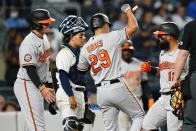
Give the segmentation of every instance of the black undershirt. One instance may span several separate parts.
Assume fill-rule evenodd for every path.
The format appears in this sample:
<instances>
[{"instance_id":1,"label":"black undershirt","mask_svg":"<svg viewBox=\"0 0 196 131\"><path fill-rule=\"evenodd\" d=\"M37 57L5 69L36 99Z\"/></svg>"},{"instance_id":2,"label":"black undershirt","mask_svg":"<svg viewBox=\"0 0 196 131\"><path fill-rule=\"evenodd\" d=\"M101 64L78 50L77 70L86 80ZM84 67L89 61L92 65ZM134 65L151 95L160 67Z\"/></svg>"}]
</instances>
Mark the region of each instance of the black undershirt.
<instances>
[{"instance_id":1,"label":"black undershirt","mask_svg":"<svg viewBox=\"0 0 196 131\"><path fill-rule=\"evenodd\" d=\"M25 67L27 71L27 73L31 80L35 85L38 89L41 84L42 84L40 79L37 73L36 66L30 65L26 66Z\"/></svg>"}]
</instances>

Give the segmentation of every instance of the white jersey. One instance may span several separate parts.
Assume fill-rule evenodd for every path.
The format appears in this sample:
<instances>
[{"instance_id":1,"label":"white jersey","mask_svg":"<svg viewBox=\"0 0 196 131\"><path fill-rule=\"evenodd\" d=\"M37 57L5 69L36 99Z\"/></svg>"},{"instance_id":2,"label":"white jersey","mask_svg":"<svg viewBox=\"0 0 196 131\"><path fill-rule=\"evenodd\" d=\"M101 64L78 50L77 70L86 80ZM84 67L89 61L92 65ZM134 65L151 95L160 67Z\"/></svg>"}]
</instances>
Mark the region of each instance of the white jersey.
<instances>
[{"instance_id":1,"label":"white jersey","mask_svg":"<svg viewBox=\"0 0 196 131\"><path fill-rule=\"evenodd\" d=\"M32 32L31 31L25 38L21 44L19 50L19 54L20 68L17 75L18 78L26 80L30 80L30 79L24 66L31 65L32 65L36 66L37 72L39 77L42 82L46 82L50 76L49 69L49 61L50 49L50 45L49 43L46 35L43 35L43 38L39 38L37 35Z\"/></svg>"},{"instance_id":2,"label":"white jersey","mask_svg":"<svg viewBox=\"0 0 196 131\"><path fill-rule=\"evenodd\" d=\"M122 71L124 75L124 79L128 85L131 91L135 91L133 92L135 93L137 97L141 97L142 96L141 81L148 80L147 73L141 72L140 70L140 66L143 62L135 58L132 58L132 59L131 63L128 63L123 60L122 59L122 63L121 65Z\"/></svg>"},{"instance_id":3,"label":"white jersey","mask_svg":"<svg viewBox=\"0 0 196 131\"><path fill-rule=\"evenodd\" d=\"M127 41L126 33L126 29L124 28L125 29L110 32L108 33L102 34L95 36L91 37L81 50L78 67L78 69L84 71L88 70L89 65L91 65L91 74L94 80L95 80L95 84L97 84L104 80L110 80L115 79L122 76L121 67L121 47L120 49L121 43L123 43L126 39Z\"/></svg>"},{"instance_id":4,"label":"white jersey","mask_svg":"<svg viewBox=\"0 0 196 131\"><path fill-rule=\"evenodd\" d=\"M77 79L77 73L75 72L70 72L70 70L74 65L75 63L76 65L76 57L74 53L66 46L64 46L59 52L56 57L56 66L58 70L63 70L69 74L72 73L71 75L73 76L74 74L76 79ZM56 79L57 78L59 87L62 88L61 82L60 81L59 74L57 71L56 75ZM69 81L72 87L84 87L79 85L74 84L74 79L72 82L69 78ZM78 69L76 68L75 68L76 70Z\"/></svg>"},{"instance_id":5,"label":"white jersey","mask_svg":"<svg viewBox=\"0 0 196 131\"><path fill-rule=\"evenodd\" d=\"M177 49L177 50L171 53L165 51L161 51L160 53L159 60L160 78L160 84L161 90L159 91L163 92L167 92L170 91L172 82L173 82L174 76L175 62L179 52L179 49ZM183 73L182 71L181 79L184 79L188 72L188 64L189 60L187 60L187 61L184 68Z\"/></svg>"}]
</instances>

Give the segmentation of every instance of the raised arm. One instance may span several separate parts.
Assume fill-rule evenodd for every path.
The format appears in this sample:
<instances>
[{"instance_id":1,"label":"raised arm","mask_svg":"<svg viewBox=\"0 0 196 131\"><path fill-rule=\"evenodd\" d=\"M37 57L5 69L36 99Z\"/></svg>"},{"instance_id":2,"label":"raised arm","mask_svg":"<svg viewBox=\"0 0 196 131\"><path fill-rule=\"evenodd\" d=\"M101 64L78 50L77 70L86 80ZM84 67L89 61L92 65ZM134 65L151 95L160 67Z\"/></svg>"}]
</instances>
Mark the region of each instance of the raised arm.
<instances>
[{"instance_id":1,"label":"raised arm","mask_svg":"<svg viewBox=\"0 0 196 131\"><path fill-rule=\"evenodd\" d=\"M128 4L124 4L124 6L123 4L121 8L122 12L123 12L127 15L128 23L128 25L126 29L126 34L128 38L134 34L137 30L138 28L138 24L136 19L135 16L134 16L132 11L133 11L130 5Z\"/></svg>"}]
</instances>

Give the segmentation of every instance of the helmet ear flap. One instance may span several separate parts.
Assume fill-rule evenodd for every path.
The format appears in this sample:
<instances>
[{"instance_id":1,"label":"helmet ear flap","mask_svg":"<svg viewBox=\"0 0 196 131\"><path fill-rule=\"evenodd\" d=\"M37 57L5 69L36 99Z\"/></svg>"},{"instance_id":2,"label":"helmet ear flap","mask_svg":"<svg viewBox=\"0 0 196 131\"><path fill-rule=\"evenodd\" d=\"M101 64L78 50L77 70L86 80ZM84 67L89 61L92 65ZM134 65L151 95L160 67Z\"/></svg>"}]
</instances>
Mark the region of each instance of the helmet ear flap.
<instances>
[{"instance_id":1,"label":"helmet ear flap","mask_svg":"<svg viewBox=\"0 0 196 131\"><path fill-rule=\"evenodd\" d=\"M31 29L35 30L39 30L43 29L43 28L42 24L37 23L37 22L33 20L30 22L31 28Z\"/></svg>"},{"instance_id":2,"label":"helmet ear flap","mask_svg":"<svg viewBox=\"0 0 196 131\"><path fill-rule=\"evenodd\" d=\"M50 14L48 10L44 9L36 9L32 11L29 16L29 21L31 28L31 29L38 30L39 30L43 29L43 25L41 24L47 24L52 22L56 20L55 19L50 17Z\"/></svg>"}]
</instances>

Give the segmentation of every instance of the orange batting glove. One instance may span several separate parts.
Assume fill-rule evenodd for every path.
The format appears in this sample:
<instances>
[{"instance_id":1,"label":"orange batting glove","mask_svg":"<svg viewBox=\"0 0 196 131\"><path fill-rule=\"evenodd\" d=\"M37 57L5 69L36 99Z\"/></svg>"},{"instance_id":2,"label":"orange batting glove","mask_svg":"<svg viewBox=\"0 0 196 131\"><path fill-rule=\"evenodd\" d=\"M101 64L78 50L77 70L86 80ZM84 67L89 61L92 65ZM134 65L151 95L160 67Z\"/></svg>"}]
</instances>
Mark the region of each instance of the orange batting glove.
<instances>
[{"instance_id":1,"label":"orange batting glove","mask_svg":"<svg viewBox=\"0 0 196 131\"><path fill-rule=\"evenodd\" d=\"M149 98L151 99L148 99L148 109L150 109L154 103L154 99L153 98Z\"/></svg>"},{"instance_id":2,"label":"orange batting glove","mask_svg":"<svg viewBox=\"0 0 196 131\"><path fill-rule=\"evenodd\" d=\"M149 61L145 62L143 62L140 67L140 70L143 72L150 72L151 70L151 62Z\"/></svg>"}]
</instances>

